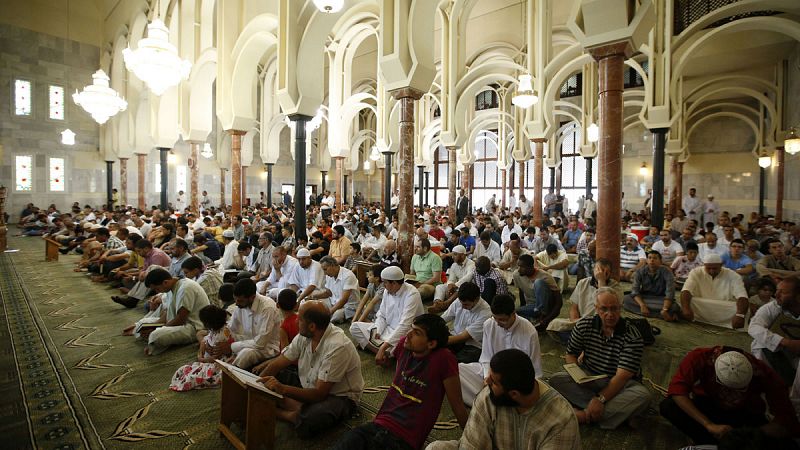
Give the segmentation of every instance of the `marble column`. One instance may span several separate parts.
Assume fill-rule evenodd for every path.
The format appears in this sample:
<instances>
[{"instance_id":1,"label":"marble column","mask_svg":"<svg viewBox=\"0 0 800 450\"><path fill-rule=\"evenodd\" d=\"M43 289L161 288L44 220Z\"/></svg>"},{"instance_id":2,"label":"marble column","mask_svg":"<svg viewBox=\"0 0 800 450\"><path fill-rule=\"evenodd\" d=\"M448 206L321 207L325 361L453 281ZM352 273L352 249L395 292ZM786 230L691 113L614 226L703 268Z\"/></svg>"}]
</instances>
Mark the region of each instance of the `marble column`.
<instances>
[{"instance_id":1,"label":"marble column","mask_svg":"<svg viewBox=\"0 0 800 450\"><path fill-rule=\"evenodd\" d=\"M273 169L274 163L266 163L267 175L267 207L270 208L272 207L272 193L273 173Z\"/></svg>"},{"instance_id":2,"label":"marble column","mask_svg":"<svg viewBox=\"0 0 800 450\"><path fill-rule=\"evenodd\" d=\"M325 195L324 194L326 190L327 176L328 171L321 171L321 194Z\"/></svg>"},{"instance_id":3,"label":"marble column","mask_svg":"<svg viewBox=\"0 0 800 450\"><path fill-rule=\"evenodd\" d=\"M545 139L533 139L534 145L534 152L533 157L534 161L533 188L533 199L532 203L533 215L533 219L536 226L541 226L543 217L543 202L542 195L544 186L543 185L543 171L544 167L543 152Z\"/></svg>"},{"instance_id":4,"label":"marble column","mask_svg":"<svg viewBox=\"0 0 800 450\"><path fill-rule=\"evenodd\" d=\"M352 204L348 202L348 196L349 192L348 187L348 175L344 173L343 178L342 203L345 204Z\"/></svg>"},{"instance_id":5,"label":"marble column","mask_svg":"<svg viewBox=\"0 0 800 450\"><path fill-rule=\"evenodd\" d=\"M414 176L413 172L414 164L414 135L415 131L414 120L415 101L419 99L423 93L413 88L404 88L392 92L392 96L400 102L399 129L399 159L398 184L399 191L398 220L399 224L397 250L403 271L408 273L411 259L414 253L413 241L414 239L413 196Z\"/></svg>"},{"instance_id":6,"label":"marble column","mask_svg":"<svg viewBox=\"0 0 800 450\"><path fill-rule=\"evenodd\" d=\"M387 224L391 223L392 217L391 203L392 191L392 161L393 153L389 152L384 152L384 163L382 200L385 214L387 219Z\"/></svg>"},{"instance_id":7,"label":"marble column","mask_svg":"<svg viewBox=\"0 0 800 450\"><path fill-rule=\"evenodd\" d=\"M514 194L515 190L516 171L516 167L512 160L512 162L510 166L508 177L508 187L509 195Z\"/></svg>"},{"instance_id":8,"label":"marble column","mask_svg":"<svg viewBox=\"0 0 800 450\"><path fill-rule=\"evenodd\" d=\"M190 153L188 161L188 167L190 171L190 187L189 204L191 211L198 215L200 207L199 200L199 155L202 142L192 141L190 144Z\"/></svg>"},{"instance_id":9,"label":"marble column","mask_svg":"<svg viewBox=\"0 0 800 450\"><path fill-rule=\"evenodd\" d=\"M144 211L146 208L145 190L146 176L146 154L139 153L137 156L137 166L138 170L137 177L137 187L138 205L138 209Z\"/></svg>"},{"instance_id":10,"label":"marble column","mask_svg":"<svg viewBox=\"0 0 800 450\"><path fill-rule=\"evenodd\" d=\"M226 168L220 168L220 207L224 210L226 206L226 200L225 202L226 194L225 186L226 174Z\"/></svg>"},{"instance_id":11,"label":"marble column","mask_svg":"<svg viewBox=\"0 0 800 450\"><path fill-rule=\"evenodd\" d=\"M631 54L630 44L626 41L606 45L588 50L593 58L598 62L599 94L598 106L600 137L598 144L599 174L598 187L596 245L596 259L607 258L611 263L612 273L617 278L619 271L620 251L622 163L623 118L624 62Z\"/></svg>"},{"instance_id":12,"label":"marble column","mask_svg":"<svg viewBox=\"0 0 800 450\"><path fill-rule=\"evenodd\" d=\"M295 209L294 224L296 238L307 238L306 231L306 205L307 199L305 194L306 176L306 153L307 145L306 124L312 117L301 114L293 114L288 118L295 123L295 186L294 205Z\"/></svg>"},{"instance_id":13,"label":"marble column","mask_svg":"<svg viewBox=\"0 0 800 450\"><path fill-rule=\"evenodd\" d=\"M343 169L344 157L334 157L335 163L335 176L336 176L334 188L335 190L335 207L340 211L342 210L343 198Z\"/></svg>"},{"instance_id":14,"label":"marble column","mask_svg":"<svg viewBox=\"0 0 800 450\"><path fill-rule=\"evenodd\" d=\"M0 185L0 252L4 252L7 248L7 228L5 222L5 207L8 189L4 186Z\"/></svg>"},{"instance_id":15,"label":"marble column","mask_svg":"<svg viewBox=\"0 0 800 450\"><path fill-rule=\"evenodd\" d=\"M248 197L247 196L247 172L248 166L241 166L241 199L242 207L246 207L248 203L247 202Z\"/></svg>"},{"instance_id":16,"label":"marble column","mask_svg":"<svg viewBox=\"0 0 800 450\"><path fill-rule=\"evenodd\" d=\"M676 183L676 188L677 192L676 199L675 204L676 202L676 214L678 208L682 208L683 176L683 172L684 162L677 162Z\"/></svg>"},{"instance_id":17,"label":"marble column","mask_svg":"<svg viewBox=\"0 0 800 450\"><path fill-rule=\"evenodd\" d=\"M382 204L385 209L386 205L385 196L386 190L385 186L387 178L385 174L386 171L385 168L381 168L379 176L380 178L380 196L381 194L380 200L381 206ZM387 209L383 212L388 216Z\"/></svg>"},{"instance_id":18,"label":"marble column","mask_svg":"<svg viewBox=\"0 0 800 450\"><path fill-rule=\"evenodd\" d=\"M525 195L525 167L526 161L518 161L519 173L519 180L518 178L519 186L519 192L518 201L521 201L523 195Z\"/></svg>"},{"instance_id":19,"label":"marble column","mask_svg":"<svg viewBox=\"0 0 800 450\"><path fill-rule=\"evenodd\" d=\"M425 190L425 197L424 195L425 204L430 205L429 199L430 185L430 177L431 173L429 172L425 172L425 180L424 184Z\"/></svg>"},{"instance_id":20,"label":"marble column","mask_svg":"<svg viewBox=\"0 0 800 450\"><path fill-rule=\"evenodd\" d=\"M114 209L112 201L113 191L112 193L113 185L113 167L114 161L106 161L106 179L107 183L106 190L106 202L107 210L112 210Z\"/></svg>"},{"instance_id":21,"label":"marble column","mask_svg":"<svg viewBox=\"0 0 800 450\"><path fill-rule=\"evenodd\" d=\"M227 130L231 135L231 178L232 182L231 195L232 195L231 210L231 215L240 215L242 210L242 176L241 153L241 140L246 131L240 130Z\"/></svg>"},{"instance_id":22,"label":"marble column","mask_svg":"<svg viewBox=\"0 0 800 450\"><path fill-rule=\"evenodd\" d=\"M664 213L665 157L666 133L670 130L667 128L658 128L650 130L653 134L653 177L651 207L651 224L659 227L663 227L664 221Z\"/></svg>"},{"instance_id":23,"label":"marble column","mask_svg":"<svg viewBox=\"0 0 800 450\"><path fill-rule=\"evenodd\" d=\"M556 173L557 171L555 167L551 167L549 168L550 174L550 182L549 189L554 192L556 192ZM558 190L560 191L560 186Z\"/></svg>"},{"instance_id":24,"label":"marble column","mask_svg":"<svg viewBox=\"0 0 800 450\"><path fill-rule=\"evenodd\" d=\"M765 216L765 208L764 204L766 196L767 187L766 182L766 168L763 167L759 167L759 193L758 208L758 212L760 216Z\"/></svg>"},{"instance_id":25,"label":"marble column","mask_svg":"<svg viewBox=\"0 0 800 450\"><path fill-rule=\"evenodd\" d=\"M119 194L120 202L123 207L127 207L128 203L127 195L128 179L127 164L128 158L119 158L120 168L120 185Z\"/></svg>"},{"instance_id":26,"label":"marble column","mask_svg":"<svg viewBox=\"0 0 800 450\"><path fill-rule=\"evenodd\" d=\"M677 214L678 210L680 207L679 203L676 201L678 197L679 192L678 187L678 158L674 156L670 158L670 177L671 181L670 186L669 207L668 211L674 218Z\"/></svg>"},{"instance_id":27,"label":"marble column","mask_svg":"<svg viewBox=\"0 0 800 450\"><path fill-rule=\"evenodd\" d=\"M501 184L502 188L501 193L502 191L501 200L501 207L505 209L507 202L507 196L506 198L507 190L507 170L505 169L501 169Z\"/></svg>"},{"instance_id":28,"label":"marble column","mask_svg":"<svg viewBox=\"0 0 800 450\"><path fill-rule=\"evenodd\" d=\"M784 173L785 165L785 150L783 146L776 148L774 157L776 173L776 185L777 183L776 196L775 223L778 224L782 223L783 213L784 185L785 185Z\"/></svg>"},{"instance_id":29,"label":"marble column","mask_svg":"<svg viewBox=\"0 0 800 450\"><path fill-rule=\"evenodd\" d=\"M593 162L594 158L586 157L585 160L585 175L586 181L585 193L584 195L587 199L589 195L592 194L593 178Z\"/></svg>"},{"instance_id":30,"label":"marble column","mask_svg":"<svg viewBox=\"0 0 800 450\"><path fill-rule=\"evenodd\" d=\"M453 221L455 221L457 216L456 207L457 207L456 202L458 197L457 186L457 177L458 173L457 168L457 147L448 147L448 194L448 211L449 218Z\"/></svg>"},{"instance_id":31,"label":"marble column","mask_svg":"<svg viewBox=\"0 0 800 450\"><path fill-rule=\"evenodd\" d=\"M465 164L465 169L463 173L462 180L462 185L466 193L469 203L468 215L472 215L473 207L473 203L472 199L473 195L473 164Z\"/></svg>"},{"instance_id":32,"label":"marble column","mask_svg":"<svg viewBox=\"0 0 800 450\"><path fill-rule=\"evenodd\" d=\"M171 148L159 147L160 165L161 193L160 191L160 208L162 211L166 211L168 207L168 192L169 188L168 179L168 173L169 169L168 162L168 158Z\"/></svg>"},{"instance_id":33,"label":"marble column","mask_svg":"<svg viewBox=\"0 0 800 450\"><path fill-rule=\"evenodd\" d=\"M425 166L418 166L418 190L419 188L418 194L419 206L421 212L424 207L424 170Z\"/></svg>"}]
</instances>

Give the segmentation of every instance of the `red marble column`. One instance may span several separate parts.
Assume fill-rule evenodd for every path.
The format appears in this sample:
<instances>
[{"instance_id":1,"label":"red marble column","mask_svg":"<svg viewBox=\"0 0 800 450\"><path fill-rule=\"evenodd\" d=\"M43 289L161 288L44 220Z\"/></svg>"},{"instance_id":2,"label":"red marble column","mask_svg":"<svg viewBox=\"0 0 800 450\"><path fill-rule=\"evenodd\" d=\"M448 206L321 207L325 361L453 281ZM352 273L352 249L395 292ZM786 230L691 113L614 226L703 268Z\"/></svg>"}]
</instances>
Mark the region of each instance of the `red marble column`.
<instances>
[{"instance_id":1,"label":"red marble column","mask_svg":"<svg viewBox=\"0 0 800 450\"><path fill-rule=\"evenodd\" d=\"M519 172L519 192L518 201L521 201L522 196L525 194L525 166L526 162L523 161L518 162Z\"/></svg>"},{"instance_id":2,"label":"red marble column","mask_svg":"<svg viewBox=\"0 0 800 450\"><path fill-rule=\"evenodd\" d=\"M501 169L501 173L502 181L501 179L502 186L501 193L501 207L505 209L507 203L506 198L507 190L506 192L507 184L507 170L505 169Z\"/></svg>"},{"instance_id":3,"label":"red marble column","mask_svg":"<svg viewBox=\"0 0 800 450\"><path fill-rule=\"evenodd\" d=\"M191 142L190 153L188 161L188 165L190 172L190 209L195 213L199 213L199 194L198 190L199 186L199 155L200 147L202 143L198 142Z\"/></svg>"},{"instance_id":4,"label":"red marble column","mask_svg":"<svg viewBox=\"0 0 800 450\"><path fill-rule=\"evenodd\" d=\"M241 154L241 140L245 132L241 130L227 130L231 135L231 165L232 191L231 214L236 215L241 214L242 206L242 177Z\"/></svg>"},{"instance_id":5,"label":"red marble column","mask_svg":"<svg viewBox=\"0 0 800 450\"><path fill-rule=\"evenodd\" d=\"M127 185L128 177L127 166L127 162L128 158L119 158L120 166L119 164L120 174L120 202L123 207L127 207L128 203L127 194Z\"/></svg>"},{"instance_id":6,"label":"red marble column","mask_svg":"<svg viewBox=\"0 0 800 450\"><path fill-rule=\"evenodd\" d=\"M243 207L247 205L247 170L248 166L242 166L241 173L241 201Z\"/></svg>"},{"instance_id":7,"label":"red marble column","mask_svg":"<svg viewBox=\"0 0 800 450\"><path fill-rule=\"evenodd\" d=\"M338 211L342 211L343 197L344 188L343 179L343 167L344 157L334 157L336 170L335 171L336 180L335 181L335 206Z\"/></svg>"},{"instance_id":8,"label":"red marble column","mask_svg":"<svg viewBox=\"0 0 800 450\"><path fill-rule=\"evenodd\" d=\"M226 174L226 168L220 168L220 207L225 210L226 204L225 200L226 196L225 184Z\"/></svg>"},{"instance_id":9,"label":"red marble column","mask_svg":"<svg viewBox=\"0 0 800 450\"><path fill-rule=\"evenodd\" d=\"M413 88L404 88L392 92L392 96L400 102L399 131L399 160L398 183L399 190L398 223L399 227L398 234L397 252L401 262L401 266L404 272L408 272L413 254L414 224L413 212L414 204L413 198L414 176L414 120L415 100L419 99L423 93Z\"/></svg>"},{"instance_id":10,"label":"red marble column","mask_svg":"<svg viewBox=\"0 0 800 450\"><path fill-rule=\"evenodd\" d=\"M680 206L678 206L677 199L679 191L678 182L678 167L679 163L677 157L673 156L671 159L670 172L671 180L671 184L669 202L669 207L668 212L674 217L675 217Z\"/></svg>"},{"instance_id":11,"label":"red marble column","mask_svg":"<svg viewBox=\"0 0 800 450\"><path fill-rule=\"evenodd\" d=\"M544 139L534 139L534 152L533 156L534 160L533 202L532 200L533 219L536 226L541 226L543 217L543 201L542 196L543 188L543 177L544 163L543 159Z\"/></svg>"},{"instance_id":12,"label":"red marble column","mask_svg":"<svg viewBox=\"0 0 800 450\"><path fill-rule=\"evenodd\" d=\"M785 151L783 146L776 148L775 153L776 185L777 183L776 196L775 223L778 224L782 221L785 177Z\"/></svg>"},{"instance_id":13,"label":"red marble column","mask_svg":"<svg viewBox=\"0 0 800 450\"><path fill-rule=\"evenodd\" d=\"M456 208L457 208L456 202L458 197L457 182L457 177L458 173L457 168L457 155L458 147L448 147L448 193L449 197L448 200L449 218L454 221L457 216Z\"/></svg>"},{"instance_id":14,"label":"red marble column","mask_svg":"<svg viewBox=\"0 0 800 450\"><path fill-rule=\"evenodd\" d=\"M516 171L516 167L513 162L512 162L509 169L508 186L509 195L514 194L515 190Z\"/></svg>"},{"instance_id":15,"label":"red marble column","mask_svg":"<svg viewBox=\"0 0 800 450\"><path fill-rule=\"evenodd\" d=\"M590 53L598 63L599 87L599 99L598 103L600 138L598 142L598 159L599 163L598 196L596 240L596 259L606 258L611 262L612 274L619 274L620 250L622 161L623 115L623 84L624 62L631 54L630 45L627 41L590 49Z\"/></svg>"},{"instance_id":16,"label":"red marble column","mask_svg":"<svg viewBox=\"0 0 800 450\"><path fill-rule=\"evenodd\" d=\"M138 209L142 210L142 211L146 209L145 190L146 159L147 155L139 153L137 154L138 178L137 182L138 198Z\"/></svg>"},{"instance_id":17,"label":"red marble column","mask_svg":"<svg viewBox=\"0 0 800 450\"><path fill-rule=\"evenodd\" d=\"M682 184L683 178L683 172L684 162L678 162L676 170L676 182L677 188L676 186L677 192L676 199L675 204L676 202L676 210L682 208L682 202L683 182Z\"/></svg>"},{"instance_id":18,"label":"red marble column","mask_svg":"<svg viewBox=\"0 0 800 450\"><path fill-rule=\"evenodd\" d=\"M473 173L473 164L464 164L464 171L462 177L462 185L465 191L466 195L469 200L470 207L469 210L468 215L472 215L472 201Z\"/></svg>"}]
</instances>

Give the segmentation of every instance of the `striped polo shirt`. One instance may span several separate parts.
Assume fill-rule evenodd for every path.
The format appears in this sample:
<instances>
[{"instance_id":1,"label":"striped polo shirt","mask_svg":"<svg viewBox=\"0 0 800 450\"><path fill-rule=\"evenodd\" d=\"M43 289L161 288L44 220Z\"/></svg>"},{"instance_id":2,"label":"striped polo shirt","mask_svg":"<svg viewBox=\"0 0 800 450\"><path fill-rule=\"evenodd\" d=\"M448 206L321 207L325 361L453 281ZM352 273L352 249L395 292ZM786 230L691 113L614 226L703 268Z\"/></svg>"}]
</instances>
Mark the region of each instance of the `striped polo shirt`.
<instances>
[{"instance_id":1,"label":"striped polo shirt","mask_svg":"<svg viewBox=\"0 0 800 450\"><path fill-rule=\"evenodd\" d=\"M583 366L596 374L615 375L618 368L630 371L639 376L641 359L643 351L643 341L639 331L624 318L620 318L612 336L607 337L602 334L602 319L597 315L581 318L576 324L571 334L567 349L568 353L577 357L583 352L585 353Z\"/></svg>"},{"instance_id":2,"label":"striped polo shirt","mask_svg":"<svg viewBox=\"0 0 800 450\"><path fill-rule=\"evenodd\" d=\"M640 247L637 246L635 250L628 250L626 245L622 245L620 252L620 267L624 269L631 269L635 267L639 263L640 259L647 259L644 250Z\"/></svg>"}]
</instances>

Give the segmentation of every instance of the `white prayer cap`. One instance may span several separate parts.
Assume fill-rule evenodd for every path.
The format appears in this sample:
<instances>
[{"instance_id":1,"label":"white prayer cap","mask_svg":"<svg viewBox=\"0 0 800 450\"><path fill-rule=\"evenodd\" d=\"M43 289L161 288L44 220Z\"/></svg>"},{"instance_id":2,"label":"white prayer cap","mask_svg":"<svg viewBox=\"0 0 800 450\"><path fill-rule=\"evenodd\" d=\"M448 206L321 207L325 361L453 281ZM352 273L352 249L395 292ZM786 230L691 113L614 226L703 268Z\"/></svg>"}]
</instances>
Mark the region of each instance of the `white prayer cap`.
<instances>
[{"instance_id":1,"label":"white prayer cap","mask_svg":"<svg viewBox=\"0 0 800 450\"><path fill-rule=\"evenodd\" d=\"M381 279L385 280L396 281L402 281L404 278L404 274L401 268L394 266L389 266L382 270L381 275Z\"/></svg>"},{"instance_id":2,"label":"white prayer cap","mask_svg":"<svg viewBox=\"0 0 800 450\"><path fill-rule=\"evenodd\" d=\"M300 248L297 252L297 258L310 257L311 255L308 249L304 248Z\"/></svg>"},{"instance_id":3,"label":"white prayer cap","mask_svg":"<svg viewBox=\"0 0 800 450\"><path fill-rule=\"evenodd\" d=\"M454 246L451 252L452 253L466 254L466 248L462 245L457 245L455 246Z\"/></svg>"},{"instance_id":4,"label":"white prayer cap","mask_svg":"<svg viewBox=\"0 0 800 450\"><path fill-rule=\"evenodd\" d=\"M223 231L223 237L225 238L229 238L233 239L235 235L234 234L233 230L229 229Z\"/></svg>"},{"instance_id":5,"label":"white prayer cap","mask_svg":"<svg viewBox=\"0 0 800 450\"><path fill-rule=\"evenodd\" d=\"M142 236L140 230L137 228L133 226L128 226L125 228L127 228L130 234L137 234L141 236Z\"/></svg>"},{"instance_id":6,"label":"white prayer cap","mask_svg":"<svg viewBox=\"0 0 800 450\"><path fill-rule=\"evenodd\" d=\"M750 383L753 373L753 369L749 360L743 354L736 351L729 351L720 355L715 362L715 368L716 376L721 384L732 389L742 389L747 387Z\"/></svg>"},{"instance_id":7,"label":"white prayer cap","mask_svg":"<svg viewBox=\"0 0 800 450\"><path fill-rule=\"evenodd\" d=\"M704 264L722 264L722 260L719 254L714 253L710 253L710 254L704 256L703 260Z\"/></svg>"}]
</instances>

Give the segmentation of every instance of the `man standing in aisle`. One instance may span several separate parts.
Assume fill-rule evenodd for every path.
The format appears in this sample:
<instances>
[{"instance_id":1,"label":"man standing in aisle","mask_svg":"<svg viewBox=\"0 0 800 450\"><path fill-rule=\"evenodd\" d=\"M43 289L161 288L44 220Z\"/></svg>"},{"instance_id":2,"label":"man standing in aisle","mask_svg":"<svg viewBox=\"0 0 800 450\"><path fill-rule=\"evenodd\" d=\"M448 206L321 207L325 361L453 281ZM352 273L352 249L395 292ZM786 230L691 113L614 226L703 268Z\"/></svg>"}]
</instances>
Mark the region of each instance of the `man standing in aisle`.
<instances>
[{"instance_id":1,"label":"man standing in aisle","mask_svg":"<svg viewBox=\"0 0 800 450\"><path fill-rule=\"evenodd\" d=\"M686 214L689 219L700 220L702 211L702 203L700 199L696 196L696 188L690 188L688 197L684 197L682 201L682 207Z\"/></svg>"}]
</instances>

